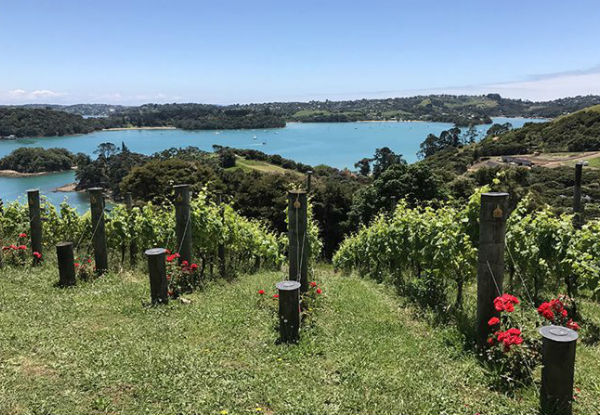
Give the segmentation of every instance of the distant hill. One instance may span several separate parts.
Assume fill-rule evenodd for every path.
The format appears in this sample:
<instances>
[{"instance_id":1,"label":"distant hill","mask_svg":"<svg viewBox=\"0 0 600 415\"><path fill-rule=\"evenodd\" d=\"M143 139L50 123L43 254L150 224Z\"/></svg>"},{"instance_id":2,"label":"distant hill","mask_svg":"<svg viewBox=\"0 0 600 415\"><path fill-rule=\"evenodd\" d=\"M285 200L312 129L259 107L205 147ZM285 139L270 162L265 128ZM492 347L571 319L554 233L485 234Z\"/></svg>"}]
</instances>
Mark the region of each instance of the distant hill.
<instances>
[{"instance_id":1,"label":"distant hill","mask_svg":"<svg viewBox=\"0 0 600 415\"><path fill-rule=\"evenodd\" d=\"M600 105L595 105L545 123L529 123L518 129L512 130L499 136L489 136L480 142L478 146L480 155L488 156L496 155L526 154L535 152L590 151L600 150Z\"/></svg>"},{"instance_id":2,"label":"distant hill","mask_svg":"<svg viewBox=\"0 0 600 415\"><path fill-rule=\"evenodd\" d=\"M529 117L552 118L571 113L590 106L600 104L600 96L591 95L562 98L557 100L536 102L517 99L504 98L497 94L485 95L428 95L410 97L337 101L279 102L229 105L225 106L202 104L147 104L139 106L125 106L105 104L50 105L34 104L24 106L31 108L45 108L63 111L88 117L126 116L136 122L165 122L166 118L172 122L186 120L183 124L193 126L189 119L199 119L196 115L209 113L213 115L228 111L239 112L249 111L253 114L267 114L279 117L287 121L312 122L343 122L369 120L414 120L448 122L463 126L491 123L491 117ZM204 121L200 127L210 126L220 128L218 122L209 123Z\"/></svg>"}]
</instances>

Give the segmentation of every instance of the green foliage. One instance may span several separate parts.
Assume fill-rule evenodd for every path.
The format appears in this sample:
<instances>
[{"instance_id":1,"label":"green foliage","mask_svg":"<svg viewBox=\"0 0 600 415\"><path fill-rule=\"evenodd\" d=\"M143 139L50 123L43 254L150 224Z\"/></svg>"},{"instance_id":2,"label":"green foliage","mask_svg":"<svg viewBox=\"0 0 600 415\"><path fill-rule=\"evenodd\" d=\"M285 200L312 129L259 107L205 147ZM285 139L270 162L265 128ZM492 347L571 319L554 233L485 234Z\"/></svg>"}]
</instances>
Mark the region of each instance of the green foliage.
<instances>
[{"instance_id":1,"label":"green foliage","mask_svg":"<svg viewBox=\"0 0 600 415\"><path fill-rule=\"evenodd\" d=\"M213 201L208 199L206 191L202 189L192 201L193 237L194 258L198 258L201 267L200 274L204 276L207 269L211 269L218 264L217 245L222 242L226 248L226 261L228 275L232 276L243 270L255 269L257 264L267 267L278 267L283 260L277 235L269 231L259 222L245 218L233 210L229 205L225 205L224 221L221 218L220 209ZM134 239L139 250L138 255L150 247L165 247L175 252L179 249L175 245L175 218L173 205L157 205L148 203L140 207L135 207L129 212L124 206L115 206L110 213L105 214L107 242L110 251L119 253ZM89 253L91 249L91 220L89 212L79 216L74 209L65 204L60 206L60 214L51 204L42 203L42 212L44 231L44 243L48 250L61 240L72 241L81 253ZM8 241L29 228L27 206L14 202L6 206L0 218L0 237L2 241Z\"/></svg>"},{"instance_id":2,"label":"green foliage","mask_svg":"<svg viewBox=\"0 0 600 415\"><path fill-rule=\"evenodd\" d=\"M400 201L391 218L381 215L369 226L363 228L343 242L333 260L334 266L348 271L353 270L382 282L387 277L404 292L411 293L431 306L442 306L447 303L446 296L451 284L456 292L455 306L461 306L463 285L474 275L475 251L468 233L470 211L470 205L461 210L449 205L443 205L437 209L429 207L410 208L405 201Z\"/></svg>"},{"instance_id":3,"label":"green foliage","mask_svg":"<svg viewBox=\"0 0 600 415\"><path fill-rule=\"evenodd\" d=\"M53 136L89 133L101 127L96 122L90 119L85 119L79 115L70 114L65 112L42 108L6 107L0 107L0 137L8 137L12 135L19 137Z\"/></svg>"},{"instance_id":4,"label":"green foliage","mask_svg":"<svg viewBox=\"0 0 600 415\"><path fill-rule=\"evenodd\" d=\"M69 170L74 166L75 156L67 150L62 148L54 148L46 149L39 147L22 147L12 151L10 154L0 159L0 170L12 170L23 173L49 172Z\"/></svg>"}]
</instances>

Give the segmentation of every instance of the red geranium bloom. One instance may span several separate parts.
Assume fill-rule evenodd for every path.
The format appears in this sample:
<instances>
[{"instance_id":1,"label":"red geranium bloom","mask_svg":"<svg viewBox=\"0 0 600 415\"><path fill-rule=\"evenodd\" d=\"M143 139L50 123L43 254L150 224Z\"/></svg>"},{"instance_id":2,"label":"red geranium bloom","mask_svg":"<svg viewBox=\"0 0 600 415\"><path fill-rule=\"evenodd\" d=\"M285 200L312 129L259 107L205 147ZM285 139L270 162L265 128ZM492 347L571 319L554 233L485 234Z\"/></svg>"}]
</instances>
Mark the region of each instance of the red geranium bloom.
<instances>
[{"instance_id":1,"label":"red geranium bloom","mask_svg":"<svg viewBox=\"0 0 600 415\"><path fill-rule=\"evenodd\" d=\"M312 287L316 287L317 285L317 283L313 281L314 282L310 282L310 286Z\"/></svg>"},{"instance_id":2,"label":"red geranium bloom","mask_svg":"<svg viewBox=\"0 0 600 415\"><path fill-rule=\"evenodd\" d=\"M39 258L40 260L42 256L39 252L35 251L34 250L33 255L34 257L39 260Z\"/></svg>"},{"instance_id":3,"label":"red geranium bloom","mask_svg":"<svg viewBox=\"0 0 600 415\"><path fill-rule=\"evenodd\" d=\"M21 233L17 236L20 238L26 238L27 236L27 234L25 233Z\"/></svg>"},{"instance_id":4,"label":"red geranium bloom","mask_svg":"<svg viewBox=\"0 0 600 415\"><path fill-rule=\"evenodd\" d=\"M91 259L87 259L87 262L90 263L93 261Z\"/></svg>"},{"instance_id":5,"label":"red geranium bloom","mask_svg":"<svg viewBox=\"0 0 600 415\"><path fill-rule=\"evenodd\" d=\"M555 315L549 302L543 302L537 309L538 313L548 320L553 321L555 317Z\"/></svg>"},{"instance_id":6,"label":"red geranium bloom","mask_svg":"<svg viewBox=\"0 0 600 415\"><path fill-rule=\"evenodd\" d=\"M514 305L519 304L518 298L512 295L506 293L494 299L494 306L497 311L501 311L512 312L514 311Z\"/></svg>"},{"instance_id":7,"label":"red geranium bloom","mask_svg":"<svg viewBox=\"0 0 600 415\"><path fill-rule=\"evenodd\" d=\"M18 249L21 250L26 250L27 248L27 246L25 245L22 245L18 246Z\"/></svg>"},{"instance_id":8,"label":"red geranium bloom","mask_svg":"<svg viewBox=\"0 0 600 415\"><path fill-rule=\"evenodd\" d=\"M17 246L13 244L12 244L8 247L11 249L16 250L17 248Z\"/></svg>"},{"instance_id":9,"label":"red geranium bloom","mask_svg":"<svg viewBox=\"0 0 600 415\"><path fill-rule=\"evenodd\" d=\"M495 317L491 317L493 318L489 319L488 324L491 327L499 324L500 322L499 318Z\"/></svg>"},{"instance_id":10,"label":"red geranium bloom","mask_svg":"<svg viewBox=\"0 0 600 415\"><path fill-rule=\"evenodd\" d=\"M192 263L190 267L192 271L194 271L198 269L198 265L196 263Z\"/></svg>"},{"instance_id":11,"label":"red geranium bloom","mask_svg":"<svg viewBox=\"0 0 600 415\"><path fill-rule=\"evenodd\" d=\"M322 291L319 287L316 291L317 294L321 294L322 292Z\"/></svg>"},{"instance_id":12,"label":"red geranium bloom","mask_svg":"<svg viewBox=\"0 0 600 415\"><path fill-rule=\"evenodd\" d=\"M171 251L169 249L165 249L166 254L171 254Z\"/></svg>"},{"instance_id":13,"label":"red geranium bloom","mask_svg":"<svg viewBox=\"0 0 600 415\"><path fill-rule=\"evenodd\" d=\"M184 260L185 261L182 261L181 265L184 266L184 267L189 265L188 261Z\"/></svg>"},{"instance_id":14,"label":"red geranium bloom","mask_svg":"<svg viewBox=\"0 0 600 415\"><path fill-rule=\"evenodd\" d=\"M262 289L261 288L258 292L259 295L264 295L265 293L266 292Z\"/></svg>"},{"instance_id":15,"label":"red geranium bloom","mask_svg":"<svg viewBox=\"0 0 600 415\"><path fill-rule=\"evenodd\" d=\"M173 296L173 291L171 290L169 290L167 294L169 295L167 296Z\"/></svg>"},{"instance_id":16,"label":"red geranium bloom","mask_svg":"<svg viewBox=\"0 0 600 415\"><path fill-rule=\"evenodd\" d=\"M75 268L76 267L79 267L81 265L78 263L74 263Z\"/></svg>"},{"instance_id":17,"label":"red geranium bloom","mask_svg":"<svg viewBox=\"0 0 600 415\"><path fill-rule=\"evenodd\" d=\"M571 319L568 319L570 320L566 323L566 327L576 331L578 331L580 327L578 324Z\"/></svg>"},{"instance_id":18,"label":"red geranium bloom","mask_svg":"<svg viewBox=\"0 0 600 415\"><path fill-rule=\"evenodd\" d=\"M274 298L276 299L280 297L279 296L278 294L274 294L273 297Z\"/></svg>"}]
</instances>

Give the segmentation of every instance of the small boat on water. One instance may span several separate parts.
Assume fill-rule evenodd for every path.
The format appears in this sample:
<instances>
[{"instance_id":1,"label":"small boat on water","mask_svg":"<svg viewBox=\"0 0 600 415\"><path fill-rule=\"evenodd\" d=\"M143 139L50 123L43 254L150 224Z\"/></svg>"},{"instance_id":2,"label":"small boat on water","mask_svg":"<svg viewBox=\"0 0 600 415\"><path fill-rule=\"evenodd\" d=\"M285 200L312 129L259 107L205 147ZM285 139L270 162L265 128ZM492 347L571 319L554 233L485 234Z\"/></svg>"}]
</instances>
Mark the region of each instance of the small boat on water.
<instances>
[{"instance_id":1,"label":"small boat on water","mask_svg":"<svg viewBox=\"0 0 600 415\"><path fill-rule=\"evenodd\" d=\"M255 135L254 134L253 139L257 139L257 136Z\"/></svg>"}]
</instances>

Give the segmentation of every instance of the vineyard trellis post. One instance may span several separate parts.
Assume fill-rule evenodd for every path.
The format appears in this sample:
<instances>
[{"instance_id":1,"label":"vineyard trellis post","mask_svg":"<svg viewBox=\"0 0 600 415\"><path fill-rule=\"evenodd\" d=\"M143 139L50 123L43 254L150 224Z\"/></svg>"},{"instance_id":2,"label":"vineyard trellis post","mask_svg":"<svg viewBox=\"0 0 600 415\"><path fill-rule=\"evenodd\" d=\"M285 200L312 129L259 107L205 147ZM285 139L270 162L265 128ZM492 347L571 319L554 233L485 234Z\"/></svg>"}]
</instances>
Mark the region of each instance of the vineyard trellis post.
<instances>
[{"instance_id":1,"label":"vineyard trellis post","mask_svg":"<svg viewBox=\"0 0 600 415\"><path fill-rule=\"evenodd\" d=\"M288 191L288 216L289 270L289 280L300 282L301 291L304 292L308 289L308 280L307 275L308 271L309 243L307 232L307 192L299 190Z\"/></svg>"},{"instance_id":2,"label":"vineyard trellis post","mask_svg":"<svg viewBox=\"0 0 600 415\"><path fill-rule=\"evenodd\" d=\"M135 237L132 234L129 246L130 265L133 267L137 264L137 242ZM130 215L132 211L133 207L133 198L131 192L127 192L125 195L125 201L126 207Z\"/></svg>"},{"instance_id":3,"label":"vineyard trellis post","mask_svg":"<svg viewBox=\"0 0 600 415\"><path fill-rule=\"evenodd\" d=\"M283 281L276 284L278 291L279 307L278 311L279 321L280 341L286 343L297 342L299 338L300 314L300 283L296 281Z\"/></svg>"},{"instance_id":4,"label":"vineyard trellis post","mask_svg":"<svg viewBox=\"0 0 600 415\"><path fill-rule=\"evenodd\" d=\"M59 273L59 279L58 286L71 286L76 284L75 268L74 263L73 242L61 242L56 245Z\"/></svg>"},{"instance_id":5,"label":"vineyard trellis post","mask_svg":"<svg viewBox=\"0 0 600 415\"><path fill-rule=\"evenodd\" d=\"M96 271L98 274L102 274L108 270L108 258L107 243L105 227L105 218L104 216L105 202L102 188L98 187L94 187L89 189L92 225L92 236Z\"/></svg>"},{"instance_id":6,"label":"vineyard trellis post","mask_svg":"<svg viewBox=\"0 0 600 415\"><path fill-rule=\"evenodd\" d=\"M540 327L539 331L543 338L542 349L542 378L540 394L540 411L542 415L572 415L572 409L574 378L574 371L576 348L576 343L578 336L577 332L568 328L552 325Z\"/></svg>"},{"instance_id":7,"label":"vineyard trellis post","mask_svg":"<svg viewBox=\"0 0 600 415\"><path fill-rule=\"evenodd\" d=\"M309 193L311 192L312 178L313 172L314 171L310 170L305 174L307 174L306 181L306 189L307 193Z\"/></svg>"},{"instance_id":8,"label":"vineyard trellis post","mask_svg":"<svg viewBox=\"0 0 600 415\"><path fill-rule=\"evenodd\" d=\"M505 231L508 207L509 193L490 192L481 194L481 199L479 223L479 243L477 277L477 343L480 348L485 348L490 330L488 323L489 319L500 314L494 308L494 299L502 294L503 288L505 240Z\"/></svg>"},{"instance_id":9,"label":"vineyard trellis post","mask_svg":"<svg viewBox=\"0 0 600 415\"><path fill-rule=\"evenodd\" d=\"M166 275L166 249L162 248L153 248L145 251L148 261L148 266L150 286L152 304L164 304L168 303L168 285Z\"/></svg>"},{"instance_id":10,"label":"vineyard trellis post","mask_svg":"<svg viewBox=\"0 0 600 415\"><path fill-rule=\"evenodd\" d=\"M31 189L27 191L29 215L31 244L32 253L35 252L42 254L42 225L40 203L40 198L39 189ZM40 263L40 256L33 256L33 263L36 265Z\"/></svg>"},{"instance_id":11,"label":"vineyard trellis post","mask_svg":"<svg viewBox=\"0 0 600 415\"><path fill-rule=\"evenodd\" d=\"M575 179L573 191L573 211L574 215L573 222L575 228L579 230L582 226L584 221L583 214L583 208L581 200L581 193L582 175L583 163L578 161L575 166Z\"/></svg>"},{"instance_id":12,"label":"vineyard trellis post","mask_svg":"<svg viewBox=\"0 0 600 415\"><path fill-rule=\"evenodd\" d=\"M176 233L176 250L180 255L179 262L187 261L191 264L192 256L192 226L191 219L190 196L190 185L187 184L174 185L175 199Z\"/></svg>"},{"instance_id":13,"label":"vineyard trellis post","mask_svg":"<svg viewBox=\"0 0 600 415\"><path fill-rule=\"evenodd\" d=\"M217 248L218 250L219 268L220 276L224 279L226 272L226 268L225 249L224 242L220 241ZM218 198L219 212L221 220L225 227L225 207L223 203L223 197L222 193L218 193ZM224 232L221 234L224 235Z\"/></svg>"}]
</instances>

